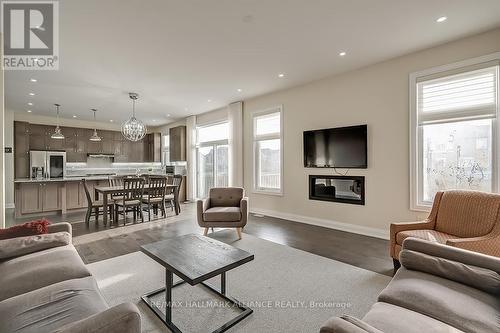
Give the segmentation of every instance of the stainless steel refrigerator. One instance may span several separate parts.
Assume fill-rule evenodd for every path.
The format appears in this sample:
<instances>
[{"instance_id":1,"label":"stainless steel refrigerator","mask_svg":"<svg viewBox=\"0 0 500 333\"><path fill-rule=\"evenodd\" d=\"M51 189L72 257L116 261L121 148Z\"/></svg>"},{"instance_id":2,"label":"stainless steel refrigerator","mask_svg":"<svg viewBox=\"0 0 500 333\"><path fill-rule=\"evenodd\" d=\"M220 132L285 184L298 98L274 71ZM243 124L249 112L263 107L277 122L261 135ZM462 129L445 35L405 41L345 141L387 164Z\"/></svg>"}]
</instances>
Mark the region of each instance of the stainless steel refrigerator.
<instances>
[{"instance_id":1,"label":"stainless steel refrigerator","mask_svg":"<svg viewBox=\"0 0 500 333\"><path fill-rule=\"evenodd\" d=\"M52 151L30 151L30 178L36 178L40 179L51 178L63 178L66 173L66 152Z\"/></svg>"}]
</instances>

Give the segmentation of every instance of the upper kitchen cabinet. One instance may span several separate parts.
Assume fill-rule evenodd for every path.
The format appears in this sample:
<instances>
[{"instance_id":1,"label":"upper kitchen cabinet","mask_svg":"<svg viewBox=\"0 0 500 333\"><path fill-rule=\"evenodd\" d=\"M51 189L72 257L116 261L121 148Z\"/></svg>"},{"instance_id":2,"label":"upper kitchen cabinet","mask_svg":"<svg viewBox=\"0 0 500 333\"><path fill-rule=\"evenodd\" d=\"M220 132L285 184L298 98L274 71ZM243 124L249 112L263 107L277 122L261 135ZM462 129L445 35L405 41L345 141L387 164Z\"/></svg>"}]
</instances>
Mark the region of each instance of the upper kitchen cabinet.
<instances>
[{"instance_id":1,"label":"upper kitchen cabinet","mask_svg":"<svg viewBox=\"0 0 500 333\"><path fill-rule=\"evenodd\" d=\"M29 124L29 149L32 150L45 150L47 149L46 138L47 134L46 136L47 129L45 125L31 124Z\"/></svg>"},{"instance_id":2,"label":"upper kitchen cabinet","mask_svg":"<svg viewBox=\"0 0 500 333\"><path fill-rule=\"evenodd\" d=\"M14 148L15 170L15 178L24 178L29 177L29 138L30 140L29 131L29 123L25 122L14 122Z\"/></svg>"},{"instance_id":3,"label":"upper kitchen cabinet","mask_svg":"<svg viewBox=\"0 0 500 333\"><path fill-rule=\"evenodd\" d=\"M169 129L169 142L170 160L171 162L180 161L186 161L186 126L178 126Z\"/></svg>"}]
</instances>

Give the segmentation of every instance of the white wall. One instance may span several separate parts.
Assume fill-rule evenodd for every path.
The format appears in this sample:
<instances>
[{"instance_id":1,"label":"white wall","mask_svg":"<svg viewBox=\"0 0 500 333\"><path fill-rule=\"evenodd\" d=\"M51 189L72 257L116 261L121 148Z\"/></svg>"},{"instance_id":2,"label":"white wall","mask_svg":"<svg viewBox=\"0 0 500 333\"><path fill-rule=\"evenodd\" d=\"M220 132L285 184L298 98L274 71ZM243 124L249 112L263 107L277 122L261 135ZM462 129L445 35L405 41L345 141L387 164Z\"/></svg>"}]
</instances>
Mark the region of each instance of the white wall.
<instances>
[{"instance_id":1,"label":"white wall","mask_svg":"<svg viewBox=\"0 0 500 333\"><path fill-rule=\"evenodd\" d=\"M5 125L4 118L4 74L3 65L0 68L0 147L2 150L0 160L0 228L5 228L5 178L4 139L4 129ZM0 33L0 60L3 64L3 37Z\"/></svg>"},{"instance_id":2,"label":"white wall","mask_svg":"<svg viewBox=\"0 0 500 333\"><path fill-rule=\"evenodd\" d=\"M388 237L388 225L394 221L411 221L423 217L422 213L409 211L409 115L408 82L410 73L432 67L500 51L500 28L492 31L429 49L290 89L250 99L244 101L244 140L245 186L249 195L251 210L305 222L343 228L351 231ZM308 200L308 174L333 174L333 169L307 169L303 167L302 134L304 130L343 126L368 123L368 170L350 170L348 175L362 175L366 177L366 206ZM252 183L252 112L266 109L278 105L283 105L284 111L284 196L274 196L251 193Z\"/></svg>"}]
</instances>

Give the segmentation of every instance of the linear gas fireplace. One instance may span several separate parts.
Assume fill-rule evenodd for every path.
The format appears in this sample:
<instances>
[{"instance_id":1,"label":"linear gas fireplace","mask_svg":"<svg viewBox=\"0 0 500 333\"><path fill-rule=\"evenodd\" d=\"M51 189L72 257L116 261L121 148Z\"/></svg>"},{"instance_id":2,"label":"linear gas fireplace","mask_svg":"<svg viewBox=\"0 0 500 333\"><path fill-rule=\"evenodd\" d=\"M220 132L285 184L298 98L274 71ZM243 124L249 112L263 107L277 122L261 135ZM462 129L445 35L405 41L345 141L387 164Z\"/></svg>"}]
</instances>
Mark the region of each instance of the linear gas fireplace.
<instances>
[{"instance_id":1,"label":"linear gas fireplace","mask_svg":"<svg viewBox=\"0 0 500 333\"><path fill-rule=\"evenodd\" d=\"M309 199L314 200L329 201L353 204L364 205L365 203L365 176L351 176L309 175Z\"/></svg>"}]
</instances>

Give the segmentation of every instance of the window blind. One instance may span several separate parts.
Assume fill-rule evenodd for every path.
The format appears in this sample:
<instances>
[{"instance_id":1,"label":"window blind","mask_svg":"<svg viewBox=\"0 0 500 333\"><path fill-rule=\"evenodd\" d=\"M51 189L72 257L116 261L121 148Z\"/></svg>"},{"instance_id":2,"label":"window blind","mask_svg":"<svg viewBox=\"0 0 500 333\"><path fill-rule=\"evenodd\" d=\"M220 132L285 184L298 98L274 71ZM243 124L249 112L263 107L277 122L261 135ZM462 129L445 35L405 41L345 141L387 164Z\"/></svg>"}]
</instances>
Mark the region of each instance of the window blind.
<instances>
[{"instance_id":1,"label":"window blind","mask_svg":"<svg viewBox=\"0 0 500 333\"><path fill-rule=\"evenodd\" d=\"M499 66L496 65L485 68L428 80L423 80L417 83L417 107L419 124L446 122L454 120L492 118L496 116L497 102L497 91Z\"/></svg>"}]
</instances>

